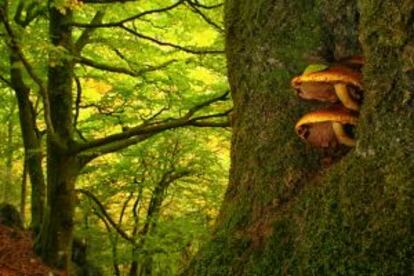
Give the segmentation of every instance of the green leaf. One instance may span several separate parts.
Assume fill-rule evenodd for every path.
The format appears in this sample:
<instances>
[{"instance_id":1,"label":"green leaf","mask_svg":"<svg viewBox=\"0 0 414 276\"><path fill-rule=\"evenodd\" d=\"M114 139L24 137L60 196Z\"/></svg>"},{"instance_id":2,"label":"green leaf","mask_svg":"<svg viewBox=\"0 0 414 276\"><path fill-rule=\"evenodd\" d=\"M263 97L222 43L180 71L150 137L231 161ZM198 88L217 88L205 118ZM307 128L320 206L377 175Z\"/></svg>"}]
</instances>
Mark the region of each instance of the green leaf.
<instances>
[{"instance_id":1,"label":"green leaf","mask_svg":"<svg viewBox=\"0 0 414 276\"><path fill-rule=\"evenodd\" d=\"M311 64L307 66L303 73L303 75L304 75L308 74L325 70L329 67L328 66L324 64Z\"/></svg>"}]
</instances>

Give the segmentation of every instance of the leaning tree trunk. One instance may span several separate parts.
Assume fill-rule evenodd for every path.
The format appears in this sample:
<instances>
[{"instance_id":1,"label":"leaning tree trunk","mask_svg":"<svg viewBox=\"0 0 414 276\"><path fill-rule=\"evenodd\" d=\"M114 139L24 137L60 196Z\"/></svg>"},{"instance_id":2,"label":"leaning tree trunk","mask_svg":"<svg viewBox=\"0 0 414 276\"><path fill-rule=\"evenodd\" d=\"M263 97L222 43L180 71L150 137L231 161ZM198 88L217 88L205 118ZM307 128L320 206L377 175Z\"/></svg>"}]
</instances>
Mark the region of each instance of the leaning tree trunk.
<instances>
[{"instance_id":1,"label":"leaning tree trunk","mask_svg":"<svg viewBox=\"0 0 414 276\"><path fill-rule=\"evenodd\" d=\"M202 250L184 274L197 275L410 275L413 261L412 204L412 185L414 177L413 144L414 86L414 4L413 0L393 1L372 0L258 1L226 0L226 13L228 72L235 106L231 158L231 179L213 238ZM304 70L307 63L323 58L340 58L361 51L365 57L364 80L364 100L357 129L357 145L344 158L325 169L320 164L321 154L299 141L293 130L296 121L303 113L312 109L315 103L300 102L290 87L290 78Z\"/></svg>"}]
</instances>

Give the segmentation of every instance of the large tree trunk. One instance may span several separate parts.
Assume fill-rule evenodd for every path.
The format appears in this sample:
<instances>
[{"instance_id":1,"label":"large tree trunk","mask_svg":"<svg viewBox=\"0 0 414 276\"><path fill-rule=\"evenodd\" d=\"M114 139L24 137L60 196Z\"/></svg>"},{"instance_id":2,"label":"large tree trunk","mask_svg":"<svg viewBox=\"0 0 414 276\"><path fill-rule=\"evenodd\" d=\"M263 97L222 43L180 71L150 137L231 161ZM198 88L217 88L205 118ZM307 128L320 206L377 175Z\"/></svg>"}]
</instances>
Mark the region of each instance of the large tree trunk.
<instances>
[{"instance_id":1,"label":"large tree trunk","mask_svg":"<svg viewBox=\"0 0 414 276\"><path fill-rule=\"evenodd\" d=\"M45 262L55 267L67 270L70 266L74 212L75 206L75 181L82 167L81 163L78 158L70 153L73 144L72 117L72 95L73 61L68 55L55 53L50 55L48 75L48 93L51 107L50 114L54 130L55 138L48 135L47 144L47 209L41 235L41 256ZM49 33L52 44L57 47L62 47L69 52L73 44L70 23L72 19L72 10L66 9L63 13L49 3Z\"/></svg>"},{"instance_id":2,"label":"large tree trunk","mask_svg":"<svg viewBox=\"0 0 414 276\"><path fill-rule=\"evenodd\" d=\"M413 145L414 41L414 2L410 0L398 1L367 0L353 1L338 0L334 1L248 1L226 0L227 51L229 76L235 108L231 160L231 179L212 241L202 250L185 274L204 275L410 275L413 261L412 204L412 185L414 177ZM315 108L318 104L301 102L290 87L290 79L301 72L308 62L318 60L317 56L340 58L358 52L358 36L366 61L364 69L364 101L357 130L357 146L339 161L327 168L320 166L321 154L299 141L293 130L296 120L304 113Z\"/></svg>"}]
</instances>

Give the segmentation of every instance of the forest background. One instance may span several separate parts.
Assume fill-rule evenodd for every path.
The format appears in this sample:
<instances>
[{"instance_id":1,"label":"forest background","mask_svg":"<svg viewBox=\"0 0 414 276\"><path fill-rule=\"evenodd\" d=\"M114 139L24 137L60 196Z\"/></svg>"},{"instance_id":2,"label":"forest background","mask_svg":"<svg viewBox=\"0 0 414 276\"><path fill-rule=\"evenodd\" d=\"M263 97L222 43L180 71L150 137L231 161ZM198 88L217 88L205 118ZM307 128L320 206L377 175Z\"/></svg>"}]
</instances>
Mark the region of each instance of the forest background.
<instances>
[{"instance_id":1,"label":"forest background","mask_svg":"<svg viewBox=\"0 0 414 276\"><path fill-rule=\"evenodd\" d=\"M66 269L71 254L57 254L61 250L72 251L71 240L75 239L74 256L87 249L89 268L95 263L105 275L140 274L172 275L185 266L200 245L209 235L226 186L229 165L228 150L230 133L227 127L231 105L225 73L222 18L223 6L219 1L131 1L1 1L0 83L2 106L0 110L1 130L1 173L0 200L18 206L27 226L36 232L36 247L48 264ZM67 168L77 167L76 172L66 179L52 179L60 166ZM65 234L67 241L58 240L59 229L67 229L68 224L74 228ZM51 190L63 187L69 199L63 199ZM76 162L64 160L69 154ZM84 146L83 150L73 150L80 145ZM59 213L63 209L67 210L67 214Z\"/></svg>"}]
</instances>

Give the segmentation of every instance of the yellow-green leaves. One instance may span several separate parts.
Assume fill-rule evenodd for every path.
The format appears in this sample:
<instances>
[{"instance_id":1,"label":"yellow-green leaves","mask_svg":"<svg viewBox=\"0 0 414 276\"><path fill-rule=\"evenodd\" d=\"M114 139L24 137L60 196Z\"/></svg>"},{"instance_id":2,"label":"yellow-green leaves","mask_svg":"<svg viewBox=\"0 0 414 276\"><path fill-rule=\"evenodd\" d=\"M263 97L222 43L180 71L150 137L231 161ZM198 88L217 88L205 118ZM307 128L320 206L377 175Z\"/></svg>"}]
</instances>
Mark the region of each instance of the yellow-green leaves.
<instances>
[{"instance_id":1,"label":"yellow-green leaves","mask_svg":"<svg viewBox=\"0 0 414 276\"><path fill-rule=\"evenodd\" d=\"M70 10L74 10L78 8L82 5L82 2L79 0L55 0L53 4L54 8L55 6L62 14L66 14L66 10L68 9Z\"/></svg>"}]
</instances>

